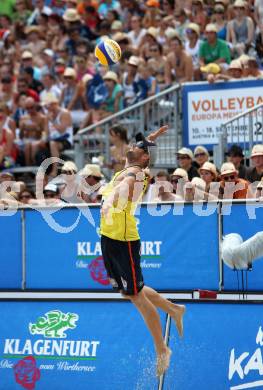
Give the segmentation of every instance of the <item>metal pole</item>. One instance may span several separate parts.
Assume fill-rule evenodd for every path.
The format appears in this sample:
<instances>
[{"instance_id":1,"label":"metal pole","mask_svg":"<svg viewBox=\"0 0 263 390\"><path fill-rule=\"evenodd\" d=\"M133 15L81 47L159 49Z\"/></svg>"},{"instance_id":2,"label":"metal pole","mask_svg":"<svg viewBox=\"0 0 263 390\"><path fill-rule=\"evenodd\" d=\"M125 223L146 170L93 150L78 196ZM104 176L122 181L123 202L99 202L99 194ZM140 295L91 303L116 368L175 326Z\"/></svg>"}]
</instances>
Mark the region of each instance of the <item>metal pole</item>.
<instances>
[{"instance_id":1,"label":"metal pole","mask_svg":"<svg viewBox=\"0 0 263 390\"><path fill-rule=\"evenodd\" d=\"M253 145L253 113L250 113L249 116L249 125L248 123L249 131L249 154L250 156L251 152Z\"/></svg>"},{"instance_id":2,"label":"metal pole","mask_svg":"<svg viewBox=\"0 0 263 390\"><path fill-rule=\"evenodd\" d=\"M25 222L25 210L22 209L21 212L21 220L22 238L22 283L21 287L23 291L24 290L26 289L26 241Z\"/></svg>"},{"instance_id":3,"label":"metal pole","mask_svg":"<svg viewBox=\"0 0 263 390\"><path fill-rule=\"evenodd\" d=\"M224 273L222 257L221 244L223 237L223 223L222 206L222 202L219 202L218 207L218 249L219 257L218 255L219 273L219 291L222 291L224 288Z\"/></svg>"}]
</instances>

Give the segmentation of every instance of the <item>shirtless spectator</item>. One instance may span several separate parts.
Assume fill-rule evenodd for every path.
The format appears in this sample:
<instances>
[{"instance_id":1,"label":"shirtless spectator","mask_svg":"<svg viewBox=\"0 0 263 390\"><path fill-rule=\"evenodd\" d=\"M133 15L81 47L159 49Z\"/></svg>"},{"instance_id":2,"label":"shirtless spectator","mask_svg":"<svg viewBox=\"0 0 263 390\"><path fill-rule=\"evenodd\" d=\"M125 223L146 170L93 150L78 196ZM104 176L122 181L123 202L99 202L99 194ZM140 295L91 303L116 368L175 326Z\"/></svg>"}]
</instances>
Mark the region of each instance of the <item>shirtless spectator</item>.
<instances>
[{"instance_id":1,"label":"shirtless spectator","mask_svg":"<svg viewBox=\"0 0 263 390\"><path fill-rule=\"evenodd\" d=\"M25 106L26 114L22 116L19 122L20 136L23 143L23 147L25 156L25 161L26 165L35 165L35 156L39 149L39 141L43 135L47 132L47 121L46 116L37 110L37 105L33 98L29 97L25 101Z\"/></svg>"},{"instance_id":2,"label":"shirtless spectator","mask_svg":"<svg viewBox=\"0 0 263 390\"><path fill-rule=\"evenodd\" d=\"M250 183L253 183L262 179L263 175L263 144L256 144L252 149L251 155L250 158L252 162L252 167L248 169L247 173L246 178Z\"/></svg>"},{"instance_id":3,"label":"shirtless spectator","mask_svg":"<svg viewBox=\"0 0 263 390\"><path fill-rule=\"evenodd\" d=\"M185 50L182 42L176 31L169 36L169 45L170 51L168 55L167 54L167 59L165 71L165 81L168 86L174 82L183 83L188 81L189 82L193 80L193 64L192 57L188 54L187 54Z\"/></svg>"}]
</instances>

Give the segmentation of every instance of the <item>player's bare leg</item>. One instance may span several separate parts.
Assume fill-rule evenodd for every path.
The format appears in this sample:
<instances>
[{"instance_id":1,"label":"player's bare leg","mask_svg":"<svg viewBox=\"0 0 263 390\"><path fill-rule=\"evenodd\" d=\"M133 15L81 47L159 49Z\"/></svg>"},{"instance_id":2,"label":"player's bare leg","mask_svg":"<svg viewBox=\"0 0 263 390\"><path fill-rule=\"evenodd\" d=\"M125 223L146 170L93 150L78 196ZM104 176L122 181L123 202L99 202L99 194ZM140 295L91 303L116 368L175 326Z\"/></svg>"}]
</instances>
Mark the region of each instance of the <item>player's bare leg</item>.
<instances>
[{"instance_id":1,"label":"player's bare leg","mask_svg":"<svg viewBox=\"0 0 263 390\"><path fill-rule=\"evenodd\" d=\"M185 312L186 309L184 305L173 304L173 303L164 298L158 293L153 289L147 286L144 286L143 290L147 298L151 301L154 306L159 308L169 314L174 321L180 337L183 337L183 316Z\"/></svg>"},{"instance_id":2,"label":"player's bare leg","mask_svg":"<svg viewBox=\"0 0 263 390\"><path fill-rule=\"evenodd\" d=\"M125 296L134 304L141 314L154 340L157 357L156 371L158 376L162 376L169 366L171 351L166 345L163 338L162 331L161 323L159 315L154 304L153 305L144 292L144 287L137 295L131 296Z\"/></svg>"}]
</instances>

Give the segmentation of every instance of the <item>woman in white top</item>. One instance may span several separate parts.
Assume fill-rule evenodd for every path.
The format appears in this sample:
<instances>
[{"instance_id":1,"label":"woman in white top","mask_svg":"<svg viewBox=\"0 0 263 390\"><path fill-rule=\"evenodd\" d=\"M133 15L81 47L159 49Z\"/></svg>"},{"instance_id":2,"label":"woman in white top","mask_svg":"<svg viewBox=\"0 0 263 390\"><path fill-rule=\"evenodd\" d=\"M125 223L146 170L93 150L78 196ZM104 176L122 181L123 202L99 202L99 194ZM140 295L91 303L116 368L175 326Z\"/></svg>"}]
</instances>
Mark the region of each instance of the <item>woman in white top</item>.
<instances>
[{"instance_id":1,"label":"woman in white top","mask_svg":"<svg viewBox=\"0 0 263 390\"><path fill-rule=\"evenodd\" d=\"M200 33L200 29L198 25L194 23L190 23L186 28L186 32L187 40L185 44L185 49L186 53L192 57L194 74L194 80L200 80L200 72L199 67L200 69L199 60L199 52L201 41L199 38Z\"/></svg>"},{"instance_id":2,"label":"woman in white top","mask_svg":"<svg viewBox=\"0 0 263 390\"><path fill-rule=\"evenodd\" d=\"M133 47L136 49L138 49L141 43L141 41L144 36L146 32L146 29L141 27L141 20L140 16L137 15L133 15L131 19L131 32L130 30L127 34L130 39L131 42Z\"/></svg>"}]
</instances>

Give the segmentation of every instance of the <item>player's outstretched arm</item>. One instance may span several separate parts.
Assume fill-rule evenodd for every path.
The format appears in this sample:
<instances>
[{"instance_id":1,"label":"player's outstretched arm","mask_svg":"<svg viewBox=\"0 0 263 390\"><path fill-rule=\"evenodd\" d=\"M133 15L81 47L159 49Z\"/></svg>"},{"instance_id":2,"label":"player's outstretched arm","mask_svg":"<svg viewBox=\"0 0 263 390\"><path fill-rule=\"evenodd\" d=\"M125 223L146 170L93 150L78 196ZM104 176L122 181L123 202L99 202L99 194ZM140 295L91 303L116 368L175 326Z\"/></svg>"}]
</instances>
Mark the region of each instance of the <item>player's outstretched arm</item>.
<instances>
[{"instance_id":1,"label":"player's outstretched arm","mask_svg":"<svg viewBox=\"0 0 263 390\"><path fill-rule=\"evenodd\" d=\"M159 129L151 133L150 134L147 138L147 140L154 142L156 139L166 133L168 129L168 125L166 125L159 128Z\"/></svg>"}]
</instances>

